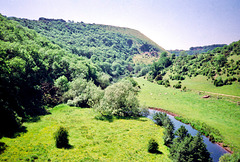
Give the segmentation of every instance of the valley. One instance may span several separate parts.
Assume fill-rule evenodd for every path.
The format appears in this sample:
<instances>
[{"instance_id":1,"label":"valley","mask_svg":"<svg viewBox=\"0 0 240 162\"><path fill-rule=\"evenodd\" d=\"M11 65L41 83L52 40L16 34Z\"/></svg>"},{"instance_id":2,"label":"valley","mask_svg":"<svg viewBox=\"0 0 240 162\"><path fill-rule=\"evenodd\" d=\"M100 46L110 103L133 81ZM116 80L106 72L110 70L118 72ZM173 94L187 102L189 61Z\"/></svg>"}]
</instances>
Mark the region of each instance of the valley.
<instances>
[{"instance_id":1,"label":"valley","mask_svg":"<svg viewBox=\"0 0 240 162\"><path fill-rule=\"evenodd\" d=\"M214 142L220 143L225 147L231 150L232 155L224 155L223 158L238 159L240 148L240 111L239 107L240 99L240 41L233 42L228 45L224 44L199 47L193 47L188 51L168 51L163 48L137 30L113 26L70 21L66 21L62 19L52 19L41 17L37 20L32 20L0 15L0 105L0 161L61 161L65 160L72 161L171 161L188 158L181 151L180 146L186 145L190 155L198 147L198 151L206 150L206 146L201 144L203 139L184 134L184 127L179 132L183 131L182 140L168 130L174 128L166 117L160 126L147 118L149 107L159 108L177 115L176 119L191 125L207 136ZM55 132L61 127L67 130L69 137L69 147L58 148L55 139ZM150 147L151 142L159 147L152 152ZM210 159L207 151L202 158ZM175 145L179 145L179 150L172 151ZM173 153L179 151L178 156Z\"/></svg>"}]
</instances>

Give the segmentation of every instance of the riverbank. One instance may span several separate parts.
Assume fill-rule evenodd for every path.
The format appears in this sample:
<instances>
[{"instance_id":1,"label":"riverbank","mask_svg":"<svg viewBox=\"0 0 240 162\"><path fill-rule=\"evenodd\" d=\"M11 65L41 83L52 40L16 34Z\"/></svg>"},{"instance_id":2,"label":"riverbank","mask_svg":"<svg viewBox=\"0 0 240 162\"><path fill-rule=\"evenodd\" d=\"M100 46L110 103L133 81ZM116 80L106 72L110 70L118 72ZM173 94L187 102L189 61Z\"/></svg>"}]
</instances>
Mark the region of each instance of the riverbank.
<instances>
[{"instance_id":1,"label":"riverbank","mask_svg":"<svg viewBox=\"0 0 240 162\"><path fill-rule=\"evenodd\" d=\"M222 137L222 141L217 141L223 143L230 147L232 151L237 152L240 150L240 122L240 111L239 106L235 103L230 102L223 99L213 97L205 99L206 98L202 98L203 94L199 95L200 94L190 91L186 91L186 92L176 89L169 87L167 88L163 86L152 83L142 78L134 78L138 83L141 88L138 94L138 98L140 102L140 104L149 107L161 108L170 112L174 112L175 114L180 116L190 121L199 122L196 124L203 123L207 123L199 126L205 126L207 125L212 128L218 130ZM221 136L215 136L217 140ZM214 135L213 133L210 135Z\"/></svg>"},{"instance_id":2,"label":"riverbank","mask_svg":"<svg viewBox=\"0 0 240 162\"><path fill-rule=\"evenodd\" d=\"M174 113L167 110L165 110L161 108L152 107L148 107L149 109L159 111L175 117L177 116L178 118L180 115ZM231 154L233 154L233 151L231 151L230 147L225 147L225 144L220 142L212 142L215 143L225 150L226 151ZM188 124L192 126L193 127L191 124L191 123L188 122L186 123L183 122L184 124ZM210 139L209 136L206 136L206 137ZM175 118L176 120L178 119L176 118ZM179 121L181 122L183 121ZM200 131L199 129L198 131Z\"/></svg>"}]
</instances>

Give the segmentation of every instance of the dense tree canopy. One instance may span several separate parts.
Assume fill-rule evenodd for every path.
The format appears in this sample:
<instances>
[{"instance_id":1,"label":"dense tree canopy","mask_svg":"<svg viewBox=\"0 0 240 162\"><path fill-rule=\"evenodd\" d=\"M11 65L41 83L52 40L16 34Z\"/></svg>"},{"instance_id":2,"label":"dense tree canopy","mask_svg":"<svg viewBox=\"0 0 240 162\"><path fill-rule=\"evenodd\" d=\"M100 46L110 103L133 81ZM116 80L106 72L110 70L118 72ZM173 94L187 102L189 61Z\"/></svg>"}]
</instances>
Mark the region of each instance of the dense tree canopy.
<instances>
[{"instance_id":1,"label":"dense tree canopy","mask_svg":"<svg viewBox=\"0 0 240 162\"><path fill-rule=\"evenodd\" d=\"M37 21L29 20L26 19L10 18L19 22L24 26L34 30L38 33L42 34L50 40L66 50L76 55L85 57L89 59L94 63L100 67L104 72L110 75L114 78L121 76L127 75L134 72L133 69L134 65L132 59L133 55L152 51L160 52L165 50L163 49L148 38L136 30L105 25L89 24L81 22L77 22L69 21L67 22L61 19L53 19L41 18Z\"/></svg>"}]
</instances>

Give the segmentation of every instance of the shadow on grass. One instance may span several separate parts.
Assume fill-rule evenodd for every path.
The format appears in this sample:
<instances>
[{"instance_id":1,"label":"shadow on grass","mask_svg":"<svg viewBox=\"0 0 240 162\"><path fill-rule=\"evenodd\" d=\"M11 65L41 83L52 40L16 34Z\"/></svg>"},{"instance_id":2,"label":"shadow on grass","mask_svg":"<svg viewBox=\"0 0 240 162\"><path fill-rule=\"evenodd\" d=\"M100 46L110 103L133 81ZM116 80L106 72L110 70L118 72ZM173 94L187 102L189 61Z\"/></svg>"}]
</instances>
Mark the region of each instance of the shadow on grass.
<instances>
[{"instance_id":1,"label":"shadow on grass","mask_svg":"<svg viewBox=\"0 0 240 162\"><path fill-rule=\"evenodd\" d=\"M146 119L142 119L144 118L137 116L138 117L133 116L135 117L131 116L124 117L118 116L116 116L117 119L121 119L130 120L135 120L145 122L149 120Z\"/></svg>"},{"instance_id":2,"label":"shadow on grass","mask_svg":"<svg viewBox=\"0 0 240 162\"><path fill-rule=\"evenodd\" d=\"M40 116L33 116L35 117L31 117L29 118L24 120L23 122L34 123L32 122L37 122L41 120Z\"/></svg>"},{"instance_id":3,"label":"shadow on grass","mask_svg":"<svg viewBox=\"0 0 240 162\"><path fill-rule=\"evenodd\" d=\"M61 148L66 149L73 149L75 147L73 145L69 144L68 144L65 146L58 147L56 148L63 149Z\"/></svg>"},{"instance_id":4,"label":"shadow on grass","mask_svg":"<svg viewBox=\"0 0 240 162\"><path fill-rule=\"evenodd\" d=\"M96 120L106 121L111 122L115 121L114 120L114 117L109 115L98 115L94 117Z\"/></svg>"},{"instance_id":5,"label":"shadow on grass","mask_svg":"<svg viewBox=\"0 0 240 162\"><path fill-rule=\"evenodd\" d=\"M161 151L158 150L154 151L150 152L150 153L155 154L163 154Z\"/></svg>"},{"instance_id":6,"label":"shadow on grass","mask_svg":"<svg viewBox=\"0 0 240 162\"><path fill-rule=\"evenodd\" d=\"M2 154L5 150L7 146L4 142L0 142L0 154Z\"/></svg>"},{"instance_id":7,"label":"shadow on grass","mask_svg":"<svg viewBox=\"0 0 240 162\"><path fill-rule=\"evenodd\" d=\"M13 130L14 129L9 129L4 131L4 132L1 133L0 138L5 137L11 138L15 138L19 136L23 133L26 133L27 132L27 128L28 127L22 126L18 128Z\"/></svg>"},{"instance_id":8,"label":"shadow on grass","mask_svg":"<svg viewBox=\"0 0 240 162\"><path fill-rule=\"evenodd\" d=\"M113 122L115 118L116 119L120 119L131 120L135 120L144 122L148 121L147 118L145 119L141 117L137 117L129 116L125 117L119 116L103 115L98 115L94 117L96 120L100 120L104 121Z\"/></svg>"}]
</instances>

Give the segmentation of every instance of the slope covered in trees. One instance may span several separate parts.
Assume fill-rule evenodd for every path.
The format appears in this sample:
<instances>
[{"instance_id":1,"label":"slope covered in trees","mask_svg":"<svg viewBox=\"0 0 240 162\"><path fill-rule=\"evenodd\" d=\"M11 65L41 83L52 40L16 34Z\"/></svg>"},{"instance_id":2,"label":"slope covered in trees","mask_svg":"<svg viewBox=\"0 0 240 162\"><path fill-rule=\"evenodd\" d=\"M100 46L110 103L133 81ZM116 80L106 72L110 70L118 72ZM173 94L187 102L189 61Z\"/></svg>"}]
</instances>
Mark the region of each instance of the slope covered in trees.
<instances>
[{"instance_id":1,"label":"slope covered in trees","mask_svg":"<svg viewBox=\"0 0 240 162\"><path fill-rule=\"evenodd\" d=\"M161 53L165 50L138 31L133 29L110 26L105 25L89 24L82 22L76 22L70 21L66 22L65 20L59 19L53 19L41 18L40 17L38 21L32 20L13 18L9 18L20 22L24 26L34 30L43 35L53 42L57 44L61 47L70 52L77 55L86 57L101 68L104 72L110 75L114 78L118 78L120 76L128 75L135 72L134 69L135 64L133 63L132 58L135 54L140 54L145 52L149 52L153 51Z\"/></svg>"},{"instance_id":2,"label":"slope covered in trees","mask_svg":"<svg viewBox=\"0 0 240 162\"><path fill-rule=\"evenodd\" d=\"M173 53L178 56L181 55L193 55L203 53L205 53L209 51L213 50L218 47L222 47L226 45L227 44L212 44L214 45L200 46L194 47L190 47L189 50L168 50L169 52L173 54Z\"/></svg>"},{"instance_id":3,"label":"slope covered in trees","mask_svg":"<svg viewBox=\"0 0 240 162\"><path fill-rule=\"evenodd\" d=\"M81 78L87 81L87 82L91 80L95 85L101 85L101 81L103 74L100 69L97 69L91 61L79 56L72 54L38 34L33 30L23 27L18 23L13 21L7 20L4 16L0 15L0 84L0 102L1 106L0 113L0 136L8 134L20 127L22 122L31 119L37 115L46 114L47 112L43 105L54 105L60 102L60 99L64 91L68 91L64 86L77 78ZM62 84L65 78L67 84ZM104 85L108 82L105 78Z\"/></svg>"},{"instance_id":4,"label":"slope covered in trees","mask_svg":"<svg viewBox=\"0 0 240 162\"><path fill-rule=\"evenodd\" d=\"M168 73L168 76L164 78L168 78L174 80L183 80L187 77L192 78L190 77L195 77L199 75L207 76L209 80L211 79L213 84L216 86L230 85L234 82L240 82L240 67L239 69L240 61L240 41L239 41L229 44L231 45L226 45L222 47L218 47L211 51L205 53L194 55L181 55L176 57L176 55L172 53L171 57L167 57L166 53L161 54L161 56L158 61L153 63L151 69L148 79L152 81L152 80L156 80L160 84L165 84L166 80L164 81L163 79L165 74Z\"/></svg>"}]
</instances>

